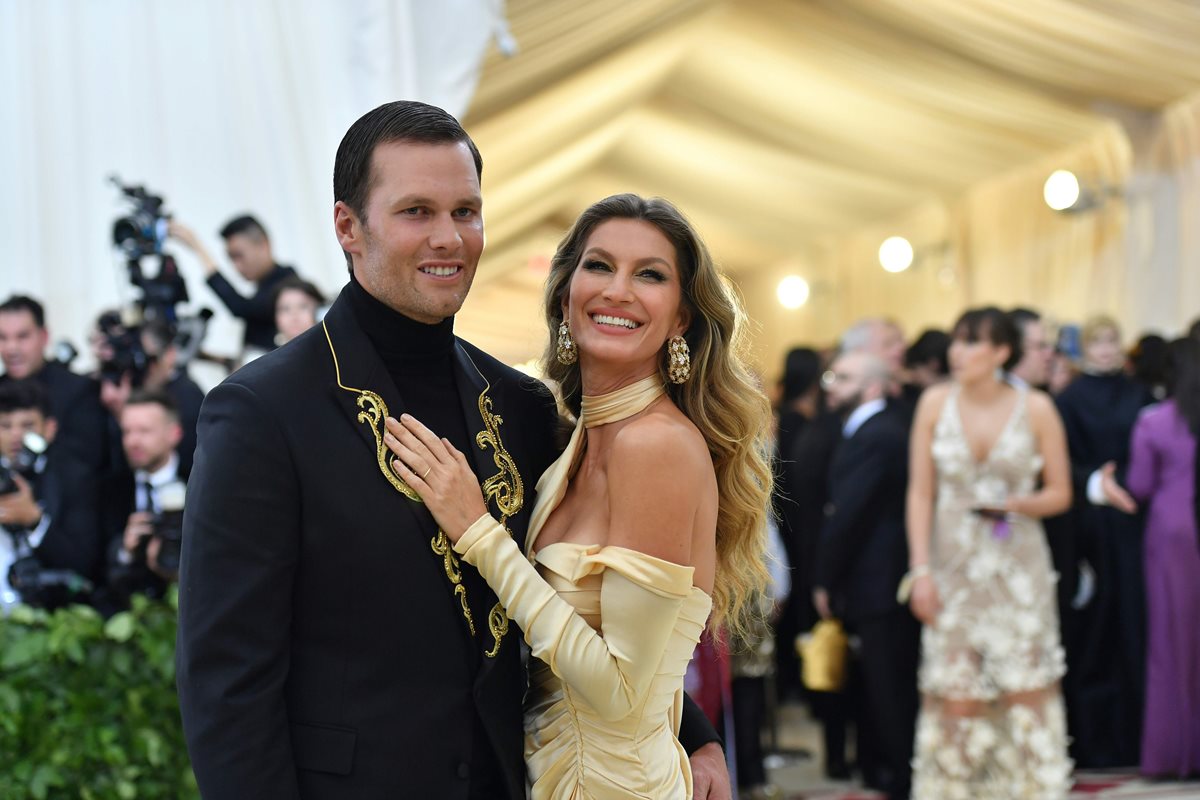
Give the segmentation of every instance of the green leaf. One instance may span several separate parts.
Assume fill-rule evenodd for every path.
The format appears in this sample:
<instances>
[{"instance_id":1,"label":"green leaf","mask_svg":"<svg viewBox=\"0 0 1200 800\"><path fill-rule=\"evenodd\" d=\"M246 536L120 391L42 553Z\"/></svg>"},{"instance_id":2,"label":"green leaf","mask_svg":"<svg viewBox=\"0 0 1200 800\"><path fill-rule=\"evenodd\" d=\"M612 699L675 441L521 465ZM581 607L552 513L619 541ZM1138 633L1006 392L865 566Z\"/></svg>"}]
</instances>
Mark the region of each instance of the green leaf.
<instances>
[{"instance_id":1,"label":"green leaf","mask_svg":"<svg viewBox=\"0 0 1200 800\"><path fill-rule=\"evenodd\" d=\"M48 637L46 633L41 631L32 631L23 638L19 638L8 647L0 658L0 668L7 670L13 670L45 657L48 650Z\"/></svg>"},{"instance_id":2,"label":"green leaf","mask_svg":"<svg viewBox=\"0 0 1200 800\"><path fill-rule=\"evenodd\" d=\"M115 615L106 623L104 631L106 636L114 641L125 642L132 638L134 630L134 617L128 612L122 612Z\"/></svg>"}]
</instances>

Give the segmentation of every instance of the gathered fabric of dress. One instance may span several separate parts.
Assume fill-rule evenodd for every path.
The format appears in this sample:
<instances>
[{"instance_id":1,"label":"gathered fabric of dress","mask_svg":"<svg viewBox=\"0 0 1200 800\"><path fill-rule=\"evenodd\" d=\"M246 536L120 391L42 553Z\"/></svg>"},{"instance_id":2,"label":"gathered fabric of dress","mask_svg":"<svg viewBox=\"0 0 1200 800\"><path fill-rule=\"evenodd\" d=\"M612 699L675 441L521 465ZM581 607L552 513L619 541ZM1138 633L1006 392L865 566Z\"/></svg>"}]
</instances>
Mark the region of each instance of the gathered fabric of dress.
<instances>
[{"instance_id":1,"label":"gathered fabric of dress","mask_svg":"<svg viewBox=\"0 0 1200 800\"><path fill-rule=\"evenodd\" d=\"M1007 497L1033 493L1043 465L1027 415L1027 391L1022 388L1006 426L983 462L976 461L963 430L956 387L947 398L934 430L932 453L937 475L937 496L931 542L930 566L942 606L934 625L924 627L919 684L923 697L915 743L913 797L919 800L1045 799L1066 797L1071 785L1065 717L1059 682L1065 671L1055 602L1055 580L1041 522L1018 514L999 524L972 512L973 508L1002 506Z\"/></svg>"},{"instance_id":2,"label":"gathered fabric of dress","mask_svg":"<svg viewBox=\"0 0 1200 800\"><path fill-rule=\"evenodd\" d=\"M599 800L623 798L683 799L693 797L689 761L677 738L682 708L684 674L711 610L711 597L692 583L694 569L621 547L558 542L536 550L536 537L562 498L583 453L588 429L635 415L665 393L660 377L654 376L607 395L583 398L581 416L566 450L539 480L524 555L508 533L490 515L479 518L454 548L487 579L512 620L522 628L533 656L525 713L525 754L533 800Z\"/></svg>"}]
</instances>

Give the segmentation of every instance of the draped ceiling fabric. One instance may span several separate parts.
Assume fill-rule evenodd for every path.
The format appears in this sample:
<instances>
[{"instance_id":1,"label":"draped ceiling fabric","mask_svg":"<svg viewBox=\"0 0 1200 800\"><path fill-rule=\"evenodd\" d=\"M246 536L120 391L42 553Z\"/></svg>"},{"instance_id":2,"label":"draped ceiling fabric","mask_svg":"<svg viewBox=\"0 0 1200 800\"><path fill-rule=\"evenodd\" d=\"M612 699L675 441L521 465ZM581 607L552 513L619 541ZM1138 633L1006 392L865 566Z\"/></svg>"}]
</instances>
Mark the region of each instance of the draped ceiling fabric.
<instances>
[{"instance_id":1,"label":"draped ceiling fabric","mask_svg":"<svg viewBox=\"0 0 1200 800\"><path fill-rule=\"evenodd\" d=\"M540 354L546 337L540 311L541 288L554 246L574 217L592 201L619 190L667 196L690 216L742 293L755 325L756 357L767 376L775 376L784 349L800 342L828 343L855 318L869 314L894 315L912 336L928 325L946 326L967 303L1032 304L1059 320L1077 320L1094 310L1115 313L1133 334L1149 327L1173 336L1200 309L1200 3L1187 0L833 0L508 0L506 15L521 51L512 59L490 53L465 122L483 151L488 244L472 294L458 321L458 331L514 363ZM1072 169L1106 201L1091 211L1063 215L1049 210L1040 197L1045 176L1057 168ZM876 253L882 239L895 233L911 239L919 257L911 270L893 276L879 269ZM813 288L809 305L787 312L774 300L775 285L788 273L803 275Z\"/></svg>"},{"instance_id":2,"label":"draped ceiling fabric","mask_svg":"<svg viewBox=\"0 0 1200 800\"><path fill-rule=\"evenodd\" d=\"M0 0L0 297L20 291L44 299L53 338L70 338L80 349L99 310L133 300L123 261L113 255L111 222L131 209L105 178L112 173L166 197L166 208L194 229L223 263L218 227L237 213L253 212L270 230L277 257L332 294L346 281L345 262L333 234L331 177L335 150L348 125L370 108L399 96L426 100L462 115L472 94L485 49L500 20L500 0L355 0L212 0L164 3L153 0ZM197 261L177 246L172 247L196 305L217 310L206 345L213 352L232 354L240 349L240 326L206 287Z\"/></svg>"}]
</instances>

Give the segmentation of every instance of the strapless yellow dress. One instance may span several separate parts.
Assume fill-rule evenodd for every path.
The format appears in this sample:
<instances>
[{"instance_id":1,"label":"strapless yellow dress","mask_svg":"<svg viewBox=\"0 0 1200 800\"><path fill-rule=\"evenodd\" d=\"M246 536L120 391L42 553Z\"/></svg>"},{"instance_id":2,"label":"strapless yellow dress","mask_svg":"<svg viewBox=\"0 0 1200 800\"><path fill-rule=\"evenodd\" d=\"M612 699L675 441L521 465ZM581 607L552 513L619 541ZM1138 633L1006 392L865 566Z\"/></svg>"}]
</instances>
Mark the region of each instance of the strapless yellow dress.
<instances>
[{"instance_id":1,"label":"strapless yellow dress","mask_svg":"<svg viewBox=\"0 0 1200 800\"><path fill-rule=\"evenodd\" d=\"M561 497L584 437L584 428L635 413L662 393L661 385L632 385L600 414L589 415L586 397L583 418L562 458L538 482L538 500L531 519L527 557L504 529L490 515L479 518L454 546L486 578L510 616L521 628L534 656L525 711L525 756L534 800L612 800L634 798L681 800L692 797L692 779L688 759L677 738L683 699L683 677L712 607L711 597L693 584L694 569L623 547L557 542L533 552L536 535Z\"/></svg>"}]
</instances>

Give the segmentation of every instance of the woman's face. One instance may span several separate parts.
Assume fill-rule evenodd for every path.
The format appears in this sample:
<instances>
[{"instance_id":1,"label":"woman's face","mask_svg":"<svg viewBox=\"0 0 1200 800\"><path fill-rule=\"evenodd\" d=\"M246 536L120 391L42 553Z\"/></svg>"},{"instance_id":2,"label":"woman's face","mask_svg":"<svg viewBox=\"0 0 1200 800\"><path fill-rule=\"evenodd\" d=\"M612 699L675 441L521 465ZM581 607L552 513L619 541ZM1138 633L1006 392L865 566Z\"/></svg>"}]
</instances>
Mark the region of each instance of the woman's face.
<instances>
[{"instance_id":1,"label":"woman's face","mask_svg":"<svg viewBox=\"0 0 1200 800\"><path fill-rule=\"evenodd\" d=\"M654 371L667 338L682 334L689 318L683 307L681 279L674 246L655 226L642 220L617 218L608 220L596 226L586 240L582 254L569 283L564 313L579 350L581 366L592 368L602 365L616 367L621 374L644 375Z\"/></svg>"},{"instance_id":2,"label":"woman's face","mask_svg":"<svg viewBox=\"0 0 1200 800\"><path fill-rule=\"evenodd\" d=\"M1114 372L1124 367L1125 357L1121 347L1119 332L1111 327L1104 327L1097 330L1091 338L1083 344L1083 356L1088 367L1099 372Z\"/></svg>"},{"instance_id":3,"label":"woman's face","mask_svg":"<svg viewBox=\"0 0 1200 800\"><path fill-rule=\"evenodd\" d=\"M279 294L275 309L275 319L281 343L289 341L315 324L317 304L308 294L298 289L286 289Z\"/></svg>"},{"instance_id":4,"label":"woman's face","mask_svg":"<svg viewBox=\"0 0 1200 800\"><path fill-rule=\"evenodd\" d=\"M976 341L969 341L965 331L960 330L955 332L948 352L948 358L952 377L961 384L970 384L991 378L1003 365L1011 352L1007 346L997 345L981 335Z\"/></svg>"}]
</instances>

